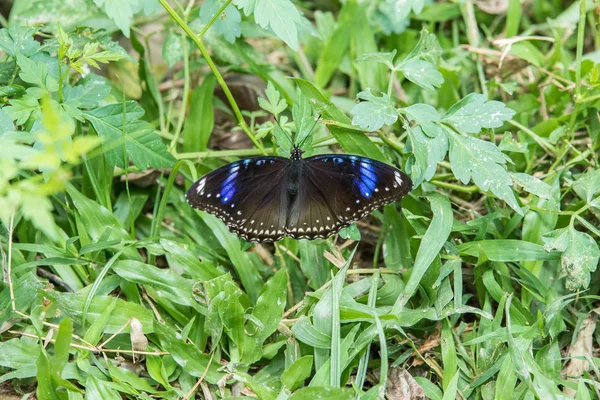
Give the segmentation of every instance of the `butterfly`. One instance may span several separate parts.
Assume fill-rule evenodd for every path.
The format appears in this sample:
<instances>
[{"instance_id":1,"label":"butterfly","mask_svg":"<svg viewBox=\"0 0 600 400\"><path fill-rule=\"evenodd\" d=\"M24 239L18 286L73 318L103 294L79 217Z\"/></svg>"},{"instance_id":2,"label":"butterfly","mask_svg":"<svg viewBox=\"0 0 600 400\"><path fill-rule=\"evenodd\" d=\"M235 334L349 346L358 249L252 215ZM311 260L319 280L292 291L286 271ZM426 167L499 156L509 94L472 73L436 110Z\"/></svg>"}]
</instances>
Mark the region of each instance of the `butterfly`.
<instances>
[{"instance_id":1,"label":"butterfly","mask_svg":"<svg viewBox=\"0 0 600 400\"><path fill-rule=\"evenodd\" d=\"M193 207L217 216L235 233L250 242L270 242L280 240L286 236L298 239L326 238L365 216L375 209L404 197L412 188L412 181L405 173L389 165L373 159L352 155L328 154L302 158L303 150L294 145L290 158L274 156L247 158L226 165L203 176L190 187L186 194L187 202Z\"/></svg>"}]
</instances>

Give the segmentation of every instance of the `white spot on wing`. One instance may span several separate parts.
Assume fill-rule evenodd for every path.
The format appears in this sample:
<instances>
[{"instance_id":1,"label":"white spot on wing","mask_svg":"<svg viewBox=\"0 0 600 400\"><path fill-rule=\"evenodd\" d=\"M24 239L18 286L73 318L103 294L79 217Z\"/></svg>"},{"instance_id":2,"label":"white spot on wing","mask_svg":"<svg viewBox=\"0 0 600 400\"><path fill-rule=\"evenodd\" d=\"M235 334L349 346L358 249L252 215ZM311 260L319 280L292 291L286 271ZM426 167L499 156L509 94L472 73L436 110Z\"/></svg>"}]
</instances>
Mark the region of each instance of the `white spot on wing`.
<instances>
[{"instance_id":1,"label":"white spot on wing","mask_svg":"<svg viewBox=\"0 0 600 400\"><path fill-rule=\"evenodd\" d=\"M203 190L206 183L206 178L201 179L199 182L196 190L198 194L199 193Z\"/></svg>"}]
</instances>

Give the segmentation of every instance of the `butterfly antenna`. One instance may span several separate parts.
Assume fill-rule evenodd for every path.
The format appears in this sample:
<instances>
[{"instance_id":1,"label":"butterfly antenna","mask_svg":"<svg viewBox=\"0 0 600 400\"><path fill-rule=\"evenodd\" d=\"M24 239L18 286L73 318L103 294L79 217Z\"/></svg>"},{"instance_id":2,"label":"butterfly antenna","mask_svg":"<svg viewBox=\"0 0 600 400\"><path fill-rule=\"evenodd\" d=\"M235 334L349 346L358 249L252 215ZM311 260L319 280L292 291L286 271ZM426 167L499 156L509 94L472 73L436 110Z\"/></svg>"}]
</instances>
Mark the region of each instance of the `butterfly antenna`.
<instances>
[{"instance_id":1,"label":"butterfly antenna","mask_svg":"<svg viewBox=\"0 0 600 400\"><path fill-rule=\"evenodd\" d=\"M293 141L286 133L286 132L280 124L276 117L275 120L277 124L284 134L286 138L290 141L292 147L294 147Z\"/></svg>"},{"instance_id":2,"label":"butterfly antenna","mask_svg":"<svg viewBox=\"0 0 600 400\"><path fill-rule=\"evenodd\" d=\"M314 129L318 123L322 116L320 113L318 117L315 121L315 122L311 128L309 132L306 136L298 146L299 147L303 146L302 145L310 135L310 134Z\"/></svg>"}]
</instances>

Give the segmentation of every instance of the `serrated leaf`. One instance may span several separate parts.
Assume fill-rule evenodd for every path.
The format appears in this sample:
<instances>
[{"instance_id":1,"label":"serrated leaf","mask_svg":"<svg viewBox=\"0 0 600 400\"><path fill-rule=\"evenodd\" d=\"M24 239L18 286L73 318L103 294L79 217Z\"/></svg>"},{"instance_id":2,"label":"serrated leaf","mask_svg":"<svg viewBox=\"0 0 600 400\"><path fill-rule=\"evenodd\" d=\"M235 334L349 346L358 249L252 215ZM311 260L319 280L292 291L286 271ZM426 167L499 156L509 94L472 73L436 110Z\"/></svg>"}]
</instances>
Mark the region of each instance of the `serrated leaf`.
<instances>
[{"instance_id":1,"label":"serrated leaf","mask_svg":"<svg viewBox=\"0 0 600 400\"><path fill-rule=\"evenodd\" d=\"M298 50L298 34L296 24L300 22L300 15L293 3L289 0L256 0L254 14L255 22L264 28L270 27L275 34L294 50Z\"/></svg>"},{"instance_id":2,"label":"serrated leaf","mask_svg":"<svg viewBox=\"0 0 600 400\"><path fill-rule=\"evenodd\" d=\"M436 66L442 53L442 49L438 40L434 33L429 33L427 29L422 29L420 33L419 41L413 50L409 54L405 59L406 60L417 58L423 59L430 62Z\"/></svg>"},{"instance_id":3,"label":"serrated leaf","mask_svg":"<svg viewBox=\"0 0 600 400\"><path fill-rule=\"evenodd\" d=\"M578 231L572 226L555 230L543 236L544 246L547 251L558 251L562 252L561 259L562 272L566 277L566 288L573 291L581 289L588 289L590 282L590 274L595 271L600 260L600 250L598 245L592 237L586 233Z\"/></svg>"},{"instance_id":4,"label":"serrated leaf","mask_svg":"<svg viewBox=\"0 0 600 400\"><path fill-rule=\"evenodd\" d=\"M22 55L17 55L17 63L21 70L19 77L24 81L40 87L51 93L58 91L58 81L48 73L47 67L45 63L37 61L34 61Z\"/></svg>"},{"instance_id":5,"label":"serrated leaf","mask_svg":"<svg viewBox=\"0 0 600 400\"><path fill-rule=\"evenodd\" d=\"M528 143L521 143L516 140L510 132L505 132L500 143L498 147L501 151L510 152L527 153Z\"/></svg>"},{"instance_id":6,"label":"serrated leaf","mask_svg":"<svg viewBox=\"0 0 600 400\"><path fill-rule=\"evenodd\" d=\"M579 197L587 202L591 202L595 194L600 191L600 169L596 169L581 175L575 182L572 187Z\"/></svg>"},{"instance_id":7,"label":"serrated leaf","mask_svg":"<svg viewBox=\"0 0 600 400\"><path fill-rule=\"evenodd\" d=\"M215 29L216 33L223 36L228 42L233 43L235 42L236 38L241 36L241 15L237 8L233 5L229 4L222 13L222 15L217 18L211 28L211 29ZM220 0L208 0L201 6L200 13L200 20L203 24L207 24L219 10L222 5Z\"/></svg>"},{"instance_id":8,"label":"serrated leaf","mask_svg":"<svg viewBox=\"0 0 600 400\"><path fill-rule=\"evenodd\" d=\"M515 115L515 111L508 109L504 103L497 101L487 101L487 96L483 94L471 93L452 106L442 119L442 122L452 125L458 130L467 133L476 133L480 132L482 128L498 128L502 126L505 121L510 119Z\"/></svg>"},{"instance_id":9,"label":"serrated leaf","mask_svg":"<svg viewBox=\"0 0 600 400\"><path fill-rule=\"evenodd\" d=\"M364 54L355 61L374 61L386 65L390 70L394 70L394 66L393 62L395 58L396 54L396 48L391 52L382 52L370 53Z\"/></svg>"},{"instance_id":10,"label":"serrated leaf","mask_svg":"<svg viewBox=\"0 0 600 400\"><path fill-rule=\"evenodd\" d=\"M489 190L499 198L503 200L520 215L524 215L517 202L511 187L513 182L504 165L511 160L502 153L493 143L484 141L476 138L455 134L450 135L450 159L452 170L456 178L464 184L468 184L471 179L480 188L485 191Z\"/></svg>"},{"instance_id":11,"label":"serrated leaf","mask_svg":"<svg viewBox=\"0 0 600 400\"><path fill-rule=\"evenodd\" d=\"M528 174L522 173L512 173L510 174L516 183L524 188L528 192L533 194L543 199L551 200L552 196L551 195L552 189L550 185Z\"/></svg>"},{"instance_id":12,"label":"serrated leaf","mask_svg":"<svg viewBox=\"0 0 600 400\"><path fill-rule=\"evenodd\" d=\"M365 101L361 102L352 108L350 112L353 116L352 123L370 131L374 131L379 129L384 125L389 125L395 123L399 117L396 109L387 95L383 92L381 98L373 95L368 87L367 89L359 93L357 97Z\"/></svg>"},{"instance_id":13,"label":"serrated leaf","mask_svg":"<svg viewBox=\"0 0 600 400\"><path fill-rule=\"evenodd\" d=\"M238 8L242 9L245 15L248 16L253 13L256 5L256 0L235 0L235 4Z\"/></svg>"},{"instance_id":14,"label":"serrated leaf","mask_svg":"<svg viewBox=\"0 0 600 400\"><path fill-rule=\"evenodd\" d=\"M441 120L441 116L435 108L426 104L422 104L418 103L403 109L403 110L407 115L409 121L414 122L421 126L424 133L431 138L437 137L440 133L443 133L443 128L438 125Z\"/></svg>"},{"instance_id":15,"label":"serrated leaf","mask_svg":"<svg viewBox=\"0 0 600 400\"><path fill-rule=\"evenodd\" d=\"M397 69L404 74L405 78L423 88L432 90L436 87L440 87L444 83L444 79L442 75L433 64L426 60L412 59L401 64Z\"/></svg>"},{"instance_id":16,"label":"serrated leaf","mask_svg":"<svg viewBox=\"0 0 600 400\"><path fill-rule=\"evenodd\" d=\"M353 223L339 231L339 236L344 239L347 239L355 241L360 241L361 237L361 235L359 230L357 226Z\"/></svg>"},{"instance_id":17,"label":"serrated leaf","mask_svg":"<svg viewBox=\"0 0 600 400\"><path fill-rule=\"evenodd\" d=\"M36 29L29 27L15 24L11 24L10 29L0 29L0 49L2 50L11 57L15 58L20 55L28 57L37 52L40 47L39 43L33 39L33 35L36 33Z\"/></svg>"},{"instance_id":18,"label":"serrated leaf","mask_svg":"<svg viewBox=\"0 0 600 400\"><path fill-rule=\"evenodd\" d=\"M411 156L407 162L407 168L413 181L413 186L416 187L424 181L428 181L432 179L436 172L438 163L444 160L448 151L449 145L447 133L443 131L434 138L424 135L420 126L413 128L405 126L409 136Z\"/></svg>"},{"instance_id":19,"label":"serrated leaf","mask_svg":"<svg viewBox=\"0 0 600 400\"><path fill-rule=\"evenodd\" d=\"M41 113L41 109L37 99L29 94L27 94L17 99L12 99L8 101L10 105L3 108L10 116L14 120L17 125L23 125L32 117L38 119Z\"/></svg>"},{"instance_id":20,"label":"serrated leaf","mask_svg":"<svg viewBox=\"0 0 600 400\"><path fill-rule=\"evenodd\" d=\"M103 9L109 18L114 21L115 25L122 31L125 36L129 38L130 34L130 28L134 14L142 10L144 3L143 1L135 0L94 0L94 2L98 7Z\"/></svg>"},{"instance_id":21,"label":"serrated leaf","mask_svg":"<svg viewBox=\"0 0 600 400\"><path fill-rule=\"evenodd\" d=\"M287 108L287 102L281 98L281 94L279 92L272 83L270 80L267 85L265 92L267 99L259 97L258 100L260 107L274 115L277 120L278 115L282 112Z\"/></svg>"},{"instance_id":22,"label":"serrated leaf","mask_svg":"<svg viewBox=\"0 0 600 400\"><path fill-rule=\"evenodd\" d=\"M166 146L155 132L153 126L147 122L139 119L143 116L144 110L132 100L123 104L113 104L101 107L84 113L85 118L91 122L94 128L102 139L102 145L105 151L108 162L112 165L125 168L124 162L130 158L139 169L169 167L174 165L176 160L168 151Z\"/></svg>"}]
</instances>

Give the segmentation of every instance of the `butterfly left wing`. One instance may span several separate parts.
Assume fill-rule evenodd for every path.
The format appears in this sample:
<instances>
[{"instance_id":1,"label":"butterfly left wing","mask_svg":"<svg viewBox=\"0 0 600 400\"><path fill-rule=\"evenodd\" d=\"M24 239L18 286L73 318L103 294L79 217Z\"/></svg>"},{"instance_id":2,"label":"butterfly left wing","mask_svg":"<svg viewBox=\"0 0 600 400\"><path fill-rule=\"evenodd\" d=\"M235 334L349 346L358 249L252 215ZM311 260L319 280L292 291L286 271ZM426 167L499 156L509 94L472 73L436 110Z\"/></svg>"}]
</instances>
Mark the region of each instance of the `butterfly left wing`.
<instances>
[{"instance_id":1,"label":"butterfly left wing","mask_svg":"<svg viewBox=\"0 0 600 400\"><path fill-rule=\"evenodd\" d=\"M330 236L349 224L362 218L375 209L404 197L412 188L412 182L408 176L394 167L372 159L350 155L320 155L303 160L305 164L298 191L298 198L290 211L287 224L290 236L297 238L318 238Z\"/></svg>"},{"instance_id":2,"label":"butterfly left wing","mask_svg":"<svg viewBox=\"0 0 600 400\"><path fill-rule=\"evenodd\" d=\"M287 178L285 172L289 161L281 157L256 157L241 160L224 166L207 174L194 183L186 193L186 199L192 207L211 213L219 218L234 232L249 241L269 241L278 240L283 237L287 206L287 198L284 194L287 186Z\"/></svg>"}]
</instances>

